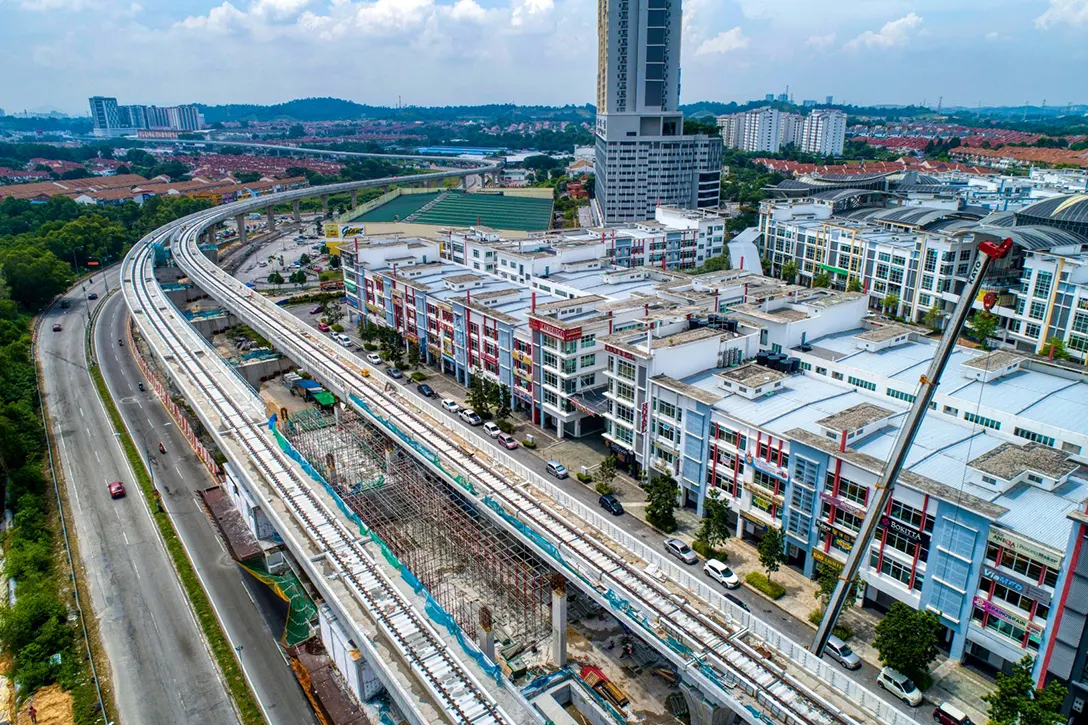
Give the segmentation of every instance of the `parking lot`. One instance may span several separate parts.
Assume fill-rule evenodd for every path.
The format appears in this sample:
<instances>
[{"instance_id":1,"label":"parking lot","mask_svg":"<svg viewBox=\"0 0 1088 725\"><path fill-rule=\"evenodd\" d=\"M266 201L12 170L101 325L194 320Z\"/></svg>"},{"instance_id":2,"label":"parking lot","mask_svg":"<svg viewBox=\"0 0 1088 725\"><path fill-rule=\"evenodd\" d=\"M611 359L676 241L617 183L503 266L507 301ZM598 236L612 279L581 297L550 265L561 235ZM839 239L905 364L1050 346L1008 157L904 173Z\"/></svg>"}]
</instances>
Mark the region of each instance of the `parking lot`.
<instances>
[{"instance_id":1,"label":"parking lot","mask_svg":"<svg viewBox=\"0 0 1088 725\"><path fill-rule=\"evenodd\" d=\"M267 284L267 277L273 272L279 272L285 279L298 268L293 266L303 253L309 255L312 261L306 269L311 280L316 279L314 266L326 269L328 262L327 256L318 254L317 249L323 244L323 240L312 235L312 225L304 222L303 230L308 236L302 244L295 239L299 236L298 225L291 225L271 239L255 242L256 249L235 272L234 276L244 283L262 286Z\"/></svg>"}]
</instances>

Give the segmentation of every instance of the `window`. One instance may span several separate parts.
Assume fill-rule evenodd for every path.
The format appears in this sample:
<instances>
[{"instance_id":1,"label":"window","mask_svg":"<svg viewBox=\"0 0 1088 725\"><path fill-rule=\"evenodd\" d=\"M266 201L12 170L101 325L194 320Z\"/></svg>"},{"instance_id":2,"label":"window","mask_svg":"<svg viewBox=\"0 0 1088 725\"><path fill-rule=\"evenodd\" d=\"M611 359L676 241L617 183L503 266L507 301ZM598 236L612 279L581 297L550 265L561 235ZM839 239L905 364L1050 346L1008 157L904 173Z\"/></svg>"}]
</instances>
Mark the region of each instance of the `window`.
<instances>
[{"instance_id":1,"label":"window","mask_svg":"<svg viewBox=\"0 0 1088 725\"><path fill-rule=\"evenodd\" d=\"M1029 310L1029 316L1033 319L1042 320L1045 314L1046 308L1046 302L1032 301Z\"/></svg>"},{"instance_id":2,"label":"window","mask_svg":"<svg viewBox=\"0 0 1088 725\"><path fill-rule=\"evenodd\" d=\"M676 405L662 401L659 399L655 399L654 404L654 409L662 415L678 421L682 421L682 412Z\"/></svg>"},{"instance_id":3,"label":"window","mask_svg":"<svg viewBox=\"0 0 1088 725\"><path fill-rule=\"evenodd\" d=\"M917 396L906 393L887 387L886 392L888 396L910 403L915 402Z\"/></svg>"},{"instance_id":4,"label":"window","mask_svg":"<svg viewBox=\"0 0 1088 725\"><path fill-rule=\"evenodd\" d=\"M1027 324L1025 328L1025 336L1033 338L1038 339L1040 332L1040 325L1032 323L1033 324Z\"/></svg>"},{"instance_id":5,"label":"window","mask_svg":"<svg viewBox=\"0 0 1088 725\"><path fill-rule=\"evenodd\" d=\"M612 405L614 417L628 424L633 424L635 416L633 407L627 406L617 402L613 402Z\"/></svg>"},{"instance_id":6,"label":"window","mask_svg":"<svg viewBox=\"0 0 1088 725\"><path fill-rule=\"evenodd\" d=\"M560 346L560 352L563 354L572 354L576 352L578 348L578 341L564 341Z\"/></svg>"},{"instance_id":7,"label":"window","mask_svg":"<svg viewBox=\"0 0 1088 725\"><path fill-rule=\"evenodd\" d=\"M934 518L926 515L920 510L896 500L892 501L889 516L915 529L921 528L925 531L932 532L934 525Z\"/></svg>"},{"instance_id":8,"label":"window","mask_svg":"<svg viewBox=\"0 0 1088 725\"><path fill-rule=\"evenodd\" d=\"M898 581L907 587L911 587L911 568L906 566L890 557L883 557L882 561L877 551L873 550L870 555L870 566L882 574ZM913 590L921 591L924 578L923 574L915 574Z\"/></svg>"},{"instance_id":9,"label":"window","mask_svg":"<svg viewBox=\"0 0 1088 725\"><path fill-rule=\"evenodd\" d=\"M851 501L858 504L863 507L866 505L868 489L866 486L856 483L844 477L839 477L838 497ZM829 471L825 477L825 483L824 490L834 496L835 480L834 474Z\"/></svg>"},{"instance_id":10,"label":"window","mask_svg":"<svg viewBox=\"0 0 1088 725\"><path fill-rule=\"evenodd\" d=\"M635 366L631 363L622 359L616 359L616 375L622 378L632 381L635 379Z\"/></svg>"},{"instance_id":11,"label":"window","mask_svg":"<svg viewBox=\"0 0 1088 725\"><path fill-rule=\"evenodd\" d=\"M579 363L581 367L589 367L595 365L595 354L582 355Z\"/></svg>"},{"instance_id":12,"label":"window","mask_svg":"<svg viewBox=\"0 0 1088 725\"><path fill-rule=\"evenodd\" d=\"M1072 325L1072 331L1077 333L1088 334L1088 314L1081 312L1076 312L1073 318Z\"/></svg>"},{"instance_id":13,"label":"window","mask_svg":"<svg viewBox=\"0 0 1088 725\"><path fill-rule=\"evenodd\" d=\"M596 380L596 375L591 373L586 375L581 376L579 383L580 387L584 388L591 387L595 384Z\"/></svg>"},{"instance_id":14,"label":"window","mask_svg":"<svg viewBox=\"0 0 1088 725\"><path fill-rule=\"evenodd\" d=\"M553 368L557 367L557 356L551 353L545 352L542 356L542 365Z\"/></svg>"},{"instance_id":15,"label":"window","mask_svg":"<svg viewBox=\"0 0 1088 725\"><path fill-rule=\"evenodd\" d=\"M816 367L815 370L816 373L822 375L827 375L827 368L825 367Z\"/></svg>"},{"instance_id":16,"label":"window","mask_svg":"<svg viewBox=\"0 0 1088 725\"><path fill-rule=\"evenodd\" d=\"M543 390L543 402L556 408L558 403L558 398L557 394L553 392L548 390Z\"/></svg>"},{"instance_id":17,"label":"window","mask_svg":"<svg viewBox=\"0 0 1088 725\"><path fill-rule=\"evenodd\" d=\"M585 349L591 347L595 344L595 334L588 334L583 336L580 340L580 348Z\"/></svg>"},{"instance_id":18,"label":"window","mask_svg":"<svg viewBox=\"0 0 1088 725\"><path fill-rule=\"evenodd\" d=\"M979 416L969 412L964 412L964 419L970 422L989 428L996 430L1000 430L1001 425L1000 421L996 421L983 416Z\"/></svg>"},{"instance_id":19,"label":"window","mask_svg":"<svg viewBox=\"0 0 1088 725\"><path fill-rule=\"evenodd\" d=\"M1051 447L1055 447L1055 439L1032 431L1016 427L1013 435L1046 445Z\"/></svg>"},{"instance_id":20,"label":"window","mask_svg":"<svg viewBox=\"0 0 1088 725\"><path fill-rule=\"evenodd\" d=\"M622 382L613 381L610 385L610 389L617 398L631 402L634 402L634 393L635 391L633 386Z\"/></svg>"},{"instance_id":21,"label":"window","mask_svg":"<svg viewBox=\"0 0 1088 725\"><path fill-rule=\"evenodd\" d=\"M876 384L866 380L852 376L849 376L847 380L849 384L872 391L876 391Z\"/></svg>"},{"instance_id":22,"label":"window","mask_svg":"<svg viewBox=\"0 0 1088 725\"><path fill-rule=\"evenodd\" d=\"M1038 298L1048 298L1051 290L1053 277L1050 272L1041 271L1037 273L1034 291L1034 296Z\"/></svg>"},{"instance_id":23,"label":"window","mask_svg":"<svg viewBox=\"0 0 1088 725\"><path fill-rule=\"evenodd\" d=\"M557 388L558 386L558 377L554 372L545 371L543 375L543 384L550 387Z\"/></svg>"}]
</instances>

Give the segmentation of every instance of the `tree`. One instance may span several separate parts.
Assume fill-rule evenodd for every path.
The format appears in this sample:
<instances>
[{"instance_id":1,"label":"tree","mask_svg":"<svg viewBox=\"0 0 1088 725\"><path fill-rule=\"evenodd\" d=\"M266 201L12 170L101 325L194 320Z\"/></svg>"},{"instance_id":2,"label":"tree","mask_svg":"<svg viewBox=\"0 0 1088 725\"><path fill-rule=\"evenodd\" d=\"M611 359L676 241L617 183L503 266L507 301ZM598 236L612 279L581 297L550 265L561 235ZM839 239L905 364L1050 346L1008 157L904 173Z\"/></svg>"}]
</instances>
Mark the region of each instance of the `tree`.
<instances>
[{"instance_id":1,"label":"tree","mask_svg":"<svg viewBox=\"0 0 1088 725\"><path fill-rule=\"evenodd\" d=\"M670 474L665 473L653 477L648 485L647 492L646 519L651 525L667 533L671 533L677 528L677 524L674 512L678 505L679 487Z\"/></svg>"},{"instance_id":2,"label":"tree","mask_svg":"<svg viewBox=\"0 0 1088 725\"><path fill-rule=\"evenodd\" d=\"M798 265L794 260L790 259L783 264L781 268L781 279L791 282L795 282L798 272Z\"/></svg>"},{"instance_id":3,"label":"tree","mask_svg":"<svg viewBox=\"0 0 1088 725\"><path fill-rule=\"evenodd\" d=\"M330 325L338 323L343 317L343 312L340 305L333 301L330 301L323 304L322 309L322 314Z\"/></svg>"},{"instance_id":4,"label":"tree","mask_svg":"<svg viewBox=\"0 0 1088 725\"><path fill-rule=\"evenodd\" d=\"M287 134L287 138L291 139L295 139L302 138L306 136L305 128L300 124L296 124L291 126Z\"/></svg>"},{"instance_id":5,"label":"tree","mask_svg":"<svg viewBox=\"0 0 1088 725\"><path fill-rule=\"evenodd\" d=\"M780 569L780 565L785 561L784 538L780 529L770 525L758 544L758 550L760 561L767 574L768 581L770 581L772 574Z\"/></svg>"},{"instance_id":6,"label":"tree","mask_svg":"<svg viewBox=\"0 0 1088 725\"><path fill-rule=\"evenodd\" d=\"M489 390L490 381L483 377L482 373L478 372L471 377L468 401L471 407L476 413L482 417L490 417L489 401L490 397Z\"/></svg>"},{"instance_id":7,"label":"tree","mask_svg":"<svg viewBox=\"0 0 1088 725\"><path fill-rule=\"evenodd\" d=\"M274 271L268 275L267 282L273 285L280 285L284 284L285 280L283 276L278 272Z\"/></svg>"},{"instance_id":8,"label":"tree","mask_svg":"<svg viewBox=\"0 0 1088 725\"><path fill-rule=\"evenodd\" d=\"M612 484L617 473L617 461L615 455L608 455L601 463L593 474L596 490L602 494L612 493Z\"/></svg>"},{"instance_id":9,"label":"tree","mask_svg":"<svg viewBox=\"0 0 1088 725\"><path fill-rule=\"evenodd\" d=\"M830 286L830 276L826 273L822 272L817 274L813 277L812 284L812 288L826 288Z\"/></svg>"},{"instance_id":10,"label":"tree","mask_svg":"<svg viewBox=\"0 0 1088 725\"><path fill-rule=\"evenodd\" d=\"M242 171L234 173L234 177L238 182L243 184L255 182L260 180L261 174L255 171Z\"/></svg>"},{"instance_id":11,"label":"tree","mask_svg":"<svg viewBox=\"0 0 1088 725\"><path fill-rule=\"evenodd\" d=\"M1066 687L1052 679L1045 688L1036 688L1032 675L1033 657L1027 655L1015 665L1011 674L998 673L994 691L981 698L989 704L988 716L991 725L1060 725L1067 720L1061 713L1061 707L1067 692Z\"/></svg>"},{"instance_id":12,"label":"tree","mask_svg":"<svg viewBox=\"0 0 1088 725\"><path fill-rule=\"evenodd\" d=\"M894 316L897 312L900 301L899 295L895 293L889 293L881 300L881 307L885 312Z\"/></svg>"},{"instance_id":13,"label":"tree","mask_svg":"<svg viewBox=\"0 0 1088 725\"><path fill-rule=\"evenodd\" d=\"M409 341L407 357L408 365L411 368L416 368L420 366L421 362L421 350L418 343L410 342Z\"/></svg>"},{"instance_id":14,"label":"tree","mask_svg":"<svg viewBox=\"0 0 1088 725\"><path fill-rule=\"evenodd\" d=\"M855 277L851 277L847 283L846 292L862 292L863 288L862 284L859 278Z\"/></svg>"},{"instance_id":15,"label":"tree","mask_svg":"<svg viewBox=\"0 0 1088 725\"><path fill-rule=\"evenodd\" d=\"M495 414L496 419L500 421L506 421L512 413L510 404L511 394L509 387L504 384L500 384L496 386L497 392L497 398Z\"/></svg>"},{"instance_id":16,"label":"tree","mask_svg":"<svg viewBox=\"0 0 1088 725\"><path fill-rule=\"evenodd\" d=\"M943 311L940 305L934 303L925 314L923 318L924 323L935 331L940 331L942 322L944 317Z\"/></svg>"},{"instance_id":17,"label":"tree","mask_svg":"<svg viewBox=\"0 0 1088 725\"><path fill-rule=\"evenodd\" d=\"M71 180L87 178L93 176L85 167L77 167L64 172L59 176L63 180Z\"/></svg>"},{"instance_id":18,"label":"tree","mask_svg":"<svg viewBox=\"0 0 1088 725\"><path fill-rule=\"evenodd\" d=\"M987 311L976 311L968 323L968 329L970 337L980 344L983 349L989 349L988 344L988 339L993 335L997 328L999 320L997 316Z\"/></svg>"},{"instance_id":19,"label":"tree","mask_svg":"<svg viewBox=\"0 0 1088 725\"><path fill-rule=\"evenodd\" d=\"M296 285L300 286L306 283L307 277L305 272L301 270L297 270L289 275L288 281Z\"/></svg>"},{"instance_id":20,"label":"tree","mask_svg":"<svg viewBox=\"0 0 1088 725\"><path fill-rule=\"evenodd\" d=\"M37 309L66 287L72 275L72 271L68 263L56 257L51 251L35 246L14 246L0 252L0 272L10 291L11 299L27 309Z\"/></svg>"},{"instance_id":21,"label":"tree","mask_svg":"<svg viewBox=\"0 0 1088 725\"><path fill-rule=\"evenodd\" d=\"M339 269L341 266L341 259L339 255L334 255L329 257L329 267L332 269Z\"/></svg>"},{"instance_id":22,"label":"tree","mask_svg":"<svg viewBox=\"0 0 1088 725\"><path fill-rule=\"evenodd\" d=\"M696 538L708 546L714 548L723 543L731 536L732 528L728 520L728 514L730 510L729 502L724 495L714 495L718 492L714 489L705 497L703 518L700 522Z\"/></svg>"},{"instance_id":23,"label":"tree","mask_svg":"<svg viewBox=\"0 0 1088 725\"><path fill-rule=\"evenodd\" d=\"M1071 357L1065 347L1064 342L1060 337L1051 337L1042 347L1039 354L1054 360L1067 360Z\"/></svg>"},{"instance_id":24,"label":"tree","mask_svg":"<svg viewBox=\"0 0 1088 725\"><path fill-rule=\"evenodd\" d=\"M940 618L936 612L915 610L905 603L895 602L875 628L874 646L878 651L881 663L895 669L913 679L920 689L926 689L931 682L928 665L937 657L941 629Z\"/></svg>"},{"instance_id":25,"label":"tree","mask_svg":"<svg viewBox=\"0 0 1088 725\"><path fill-rule=\"evenodd\" d=\"M763 257L760 261L763 274L769 274L773 266L772 262L769 258Z\"/></svg>"},{"instance_id":26,"label":"tree","mask_svg":"<svg viewBox=\"0 0 1088 725\"><path fill-rule=\"evenodd\" d=\"M300 257L298 261L301 266L309 265L312 260L309 255L304 252Z\"/></svg>"},{"instance_id":27,"label":"tree","mask_svg":"<svg viewBox=\"0 0 1088 725\"><path fill-rule=\"evenodd\" d=\"M839 582L844 567L826 563L822 563L817 566L816 578L819 588L813 595L820 600L825 608ZM860 580L860 576L855 576L846 594L844 601L844 608L849 607L856 600Z\"/></svg>"},{"instance_id":28,"label":"tree","mask_svg":"<svg viewBox=\"0 0 1088 725\"><path fill-rule=\"evenodd\" d=\"M123 164L118 166L115 171L116 175L128 175L132 173L131 169L127 165Z\"/></svg>"}]
</instances>

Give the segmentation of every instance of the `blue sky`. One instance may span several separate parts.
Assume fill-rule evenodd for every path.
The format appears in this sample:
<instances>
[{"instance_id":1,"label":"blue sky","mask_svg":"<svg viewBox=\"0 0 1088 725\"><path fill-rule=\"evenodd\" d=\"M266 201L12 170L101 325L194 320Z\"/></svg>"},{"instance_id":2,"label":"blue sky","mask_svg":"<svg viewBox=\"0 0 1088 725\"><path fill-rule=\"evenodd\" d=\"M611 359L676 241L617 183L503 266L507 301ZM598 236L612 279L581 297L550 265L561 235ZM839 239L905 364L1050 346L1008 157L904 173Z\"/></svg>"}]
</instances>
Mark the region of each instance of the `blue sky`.
<instances>
[{"instance_id":1,"label":"blue sky","mask_svg":"<svg viewBox=\"0 0 1088 725\"><path fill-rule=\"evenodd\" d=\"M592 102L595 84L597 0L38 0L0 0L0 107L9 112L49 105L70 112L85 112L88 95L116 95L122 103L244 102L273 103L299 97L330 95L373 104L462 104L501 102L562 104ZM904 103L943 100L948 105L1088 102L1088 76L1083 72L1088 38L1088 0L683 0L682 100L746 100L789 88L795 99L834 97L855 103Z\"/></svg>"}]
</instances>

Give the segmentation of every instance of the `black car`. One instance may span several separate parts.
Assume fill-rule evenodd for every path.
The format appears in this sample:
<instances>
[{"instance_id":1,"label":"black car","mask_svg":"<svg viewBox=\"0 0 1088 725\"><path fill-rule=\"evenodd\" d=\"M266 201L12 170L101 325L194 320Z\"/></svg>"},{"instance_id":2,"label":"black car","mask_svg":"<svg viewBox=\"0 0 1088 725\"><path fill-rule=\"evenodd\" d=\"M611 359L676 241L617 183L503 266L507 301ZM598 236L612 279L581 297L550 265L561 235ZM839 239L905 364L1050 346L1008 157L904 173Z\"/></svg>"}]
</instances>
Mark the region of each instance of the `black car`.
<instances>
[{"instance_id":1,"label":"black car","mask_svg":"<svg viewBox=\"0 0 1088 725\"><path fill-rule=\"evenodd\" d=\"M436 393L429 385L425 384L417 384L417 392L424 396L429 398L436 397Z\"/></svg>"},{"instance_id":2,"label":"black car","mask_svg":"<svg viewBox=\"0 0 1088 725\"><path fill-rule=\"evenodd\" d=\"M618 516L624 514L624 509L622 505L614 495L610 494L605 494L600 496L598 503L604 509L613 515Z\"/></svg>"},{"instance_id":3,"label":"black car","mask_svg":"<svg viewBox=\"0 0 1088 725\"><path fill-rule=\"evenodd\" d=\"M742 601L734 595L729 593L724 593L725 598L738 607L747 612L751 612L750 611L749 607Z\"/></svg>"},{"instance_id":4,"label":"black car","mask_svg":"<svg viewBox=\"0 0 1088 725\"><path fill-rule=\"evenodd\" d=\"M403 377L402 371L397 368L393 367L387 367L385 371L388 376L395 379L399 379Z\"/></svg>"},{"instance_id":5,"label":"black car","mask_svg":"<svg viewBox=\"0 0 1088 725\"><path fill-rule=\"evenodd\" d=\"M98 294L94 292L92 292L88 294L88 299L91 300L97 300L98 298Z\"/></svg>"}]
</instances>

